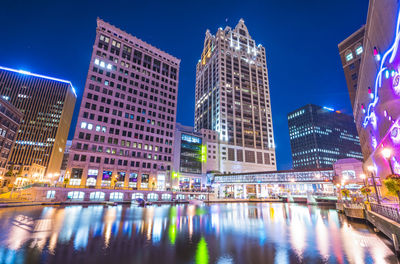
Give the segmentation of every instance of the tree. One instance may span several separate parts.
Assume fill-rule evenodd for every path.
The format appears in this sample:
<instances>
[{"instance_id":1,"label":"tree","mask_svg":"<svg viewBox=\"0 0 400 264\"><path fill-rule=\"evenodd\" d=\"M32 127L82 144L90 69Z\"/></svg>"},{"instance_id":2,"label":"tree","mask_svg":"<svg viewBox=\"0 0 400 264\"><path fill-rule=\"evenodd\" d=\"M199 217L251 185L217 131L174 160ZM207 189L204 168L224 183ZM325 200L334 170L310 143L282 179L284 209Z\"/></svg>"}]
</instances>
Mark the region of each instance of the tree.
<instances>
[{"instance_id":1,"label":"tree","mask_svg":"<svg viewBox=\"0 0 400 264\"><path fill-rule=\"evenodd\" d=\"M368 198L372 191L370 191L372 190L368 187L365 186L360 189L360 190L362 194L362 195L367 197L367 201L368 199Z\"/></svg>"},{"instance_id":2,"label":"tree","mask_svg":"<svg viewBox=\"0 0 400 264\"><path fill-rule=\"evenodd\" d=\"M399 199L399 204L400 202L400 175L393 174L388 176L387 176L385 180L384 179L384 184L390 194L396 195Z\"/></svg>"},{"instance_id":3,"label":"tree","mask_svg":"<svg viewBox=\"0 0 400 264\"><path fill-rule=\"evenodd\" d=\"M9 170L6 172L4 176L7 178L7 184L9 188L13 188L14 179L13 181L14 173L13 174L14 169L14 164L11 164Z\"/></svg>"},{"instance_id":4,"label":"tree","mask_svg":"<svg viewBox=\"0 0 400 264\"><path fill-rule=\"evenodd\" d=\"M350 191L348 189L344 188L342 190L341 188L341 193L344 197L345 195L346 201L347 199L350 195Z\"/></svg>"},{"instance_id":5,"label":"tree","mask_svg":"<svg viewBox=\"0 0 400 264\"><path fill-rule=\"evenodd\" d=\"M68 184L70 180L69 178L64 178L64 187L65 189Z\"/></svg>"}]
</instances>

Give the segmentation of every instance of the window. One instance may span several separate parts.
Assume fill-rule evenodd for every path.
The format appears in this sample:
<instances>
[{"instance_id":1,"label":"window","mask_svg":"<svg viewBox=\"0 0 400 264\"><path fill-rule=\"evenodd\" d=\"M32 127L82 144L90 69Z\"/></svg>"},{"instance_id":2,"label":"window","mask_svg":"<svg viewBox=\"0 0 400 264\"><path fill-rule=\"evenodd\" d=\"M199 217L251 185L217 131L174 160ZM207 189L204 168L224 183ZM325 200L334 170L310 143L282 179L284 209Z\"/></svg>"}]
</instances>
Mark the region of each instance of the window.
<instances>
[{"instance_id":1,"label":"window","mask_svg":"<svg viewBox=\"0 0 400 264\"><path fill-rule=\"evenodd\" d=\"M95 186L96 184L96 178L93 178L91 177L87 179L86 184L88 186Z\"/></svg>"},{"instance_id":2,"label":"window","mask_svg":"<svg viewBox=\"0 0 400 264\"><path fill-rule=\"evenodd\" d=\"M119 192L112 192L110 195L110 201L123 201L123 193Z\"/></svg>"},{"instance_id":3,"label":"window","mask_svg":"<svg viewBox=\"0 0 400 264\"><path fill-rule=\"evenodd\" d=\"M363 50L363 48L360 44L356 49L355 51L356 55L358 55L362 54Z\"/></svg>"},{"instance_id":4,"label":"window","mask_svg":"<svg viewBox=\"0 0 400 264\"><path fill-rule=\"evenodd\" d=\"M171 200L172 196L171 194L165 193L164 194L163 193L161 197L162 199L163 200L167 201Z\"/></svg>"},{"instance_id":5,"label":"window","mask_svg":"<svg viewBox=\"0 0 400 264\"><path fill-rule=\"evenodd\" d=\"M345 56L346 60L346 62L347 62L353 59L353 55L351 51L348 51Z\"/></svg>"},{"instance_id":6,"label":"window","mask_svg":"<svg viewBox=\"0 0 400 264\"><path fill-rule=\"evenodd\" d=\"M152 201L157 201L158 199L158 194L154 193L149 193L147 196L147 200Z\"/></svg>"},{"instance_id":7,"label":"window","mask_svg":"<svg viewBox=\"0 0 400 264\"><path fill-rule=\"evenodd\" d=\"M144 194L142 193L133 193L132 196L132 200L140 199L144 199Z\"/></svg>"},{"instance_id":8,"label":"window","mask_svg":"<svg viewBox=\"0 0 400 264\"><path fill-rule=\"evenodd\" d=\"M81 179L71 178L69 182L69 185L74 186L79 186L81 183Z\"/></svg>"},{"instance_id":9,"label":"window","mask_svg":"<svg viewBox=\"0 0 400 264\"><path fill-rule=\"evenodd\" d=\"M105 193L103 192L93 192L91 193L90 194L90 200L95 201L100 201L104 200L105 196Z\"/></svg>"},{"instance_id":10,"label":"window","mask_svg":"<svg viewBox=\"0 0 400 264\"><path fill-rule=\"evenodd\" d=\"M70 191L72 192L68 192L67 197L68 199L73 200L83 200L84 198L84 192L76 191Z\"/></svg>"},{"instance_id":11,"label":"window","mask_svg":"<svg viewBox=\"0 0 400 264\"><path fill-rule=\"evenodd\" d=\"M81 122L81 127L82 129L86 129L87 125L87 123L85 122Z\"/></svg>"},{"instance_id":12,"label":"window","mask_svg":"<svg viewBox=\"0 0 400 264\"><path fill-rule=\"evenodd\" d=\"M49 199L54 199L55 197L55 191L53 190L49 190L51 191L47 191L47 193L46 198Z\"/></svg>"},{"instance_id":13,"label":"window","mask_svg":"<svg viewBox=\"0 0 400 264\"><path fill-rule=\"evenodd\" d=\"M183 194L177 194L176 197L177 200L184 200L185 199L185 195Z\"/></svg>"}]
</instances>

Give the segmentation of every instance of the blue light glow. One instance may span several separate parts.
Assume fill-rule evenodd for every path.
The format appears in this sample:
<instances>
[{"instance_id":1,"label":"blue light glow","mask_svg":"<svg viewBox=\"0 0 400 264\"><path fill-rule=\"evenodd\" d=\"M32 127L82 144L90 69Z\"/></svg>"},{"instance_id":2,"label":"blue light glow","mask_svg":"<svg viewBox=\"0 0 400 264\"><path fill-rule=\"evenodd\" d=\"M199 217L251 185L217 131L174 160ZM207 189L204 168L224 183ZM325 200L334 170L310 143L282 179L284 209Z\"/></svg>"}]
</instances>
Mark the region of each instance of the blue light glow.
<instances>
[{"instance_id":1,"label":"blue light glow","mask_svg":"<svg viewBox=\"0 0 400 264\"><path fill-rule=\"evenodd\" d=\"M332 108L324 106L323 109L330 111L336 111Z\"/></svg>"},{"instance_id":2,"label":"blue light glow","mask_svg":"<svg viewBox=\"0 0 400 264\"><path fill-rule=\"evenodd\" d=\"M32 73L28 71L22 70L18 70L5 67L1 66L0 65L0 69L3 70L9 71L21 74L28 75L36 77L43 78L50 80L56 81L68 84L70 85L75 96L76 98L76 91L71 82L66 80L55 78L43 75Z\"/></svg>"}]
</instances>

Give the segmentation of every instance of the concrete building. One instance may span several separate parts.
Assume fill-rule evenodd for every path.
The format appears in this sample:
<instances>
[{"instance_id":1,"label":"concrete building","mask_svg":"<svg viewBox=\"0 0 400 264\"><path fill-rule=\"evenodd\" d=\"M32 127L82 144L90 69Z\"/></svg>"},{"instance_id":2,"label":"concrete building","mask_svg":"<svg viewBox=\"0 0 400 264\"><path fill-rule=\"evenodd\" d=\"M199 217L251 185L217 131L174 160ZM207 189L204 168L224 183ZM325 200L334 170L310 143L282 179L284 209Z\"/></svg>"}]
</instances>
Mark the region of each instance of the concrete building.
<instances>
[{"instance_id":1,"label":"concrete building","mask_svg":"<svg viewBox=\"0 0 400 264\"><path fill-rule=\"evenodd\" d=\"M10 183L15 179L11 177L6 177L5 174L7 171L7 163L11 152L14 145L16 136L19 128L22 117L22 113L21 113L12 105L6 100L0 97L0 187L5 186Z\"/></svg>"},{"instance_id":2,"label":"concrete building","mask_svg":"<svg viewBox=\"0 0 400 264\"><path fill-rule=\"evenodd\" d=\"M0 67L0 96L16 107L23 115L20 127L17 134L15 144L8 163L15 164L14 168L14 172L24 175L42 178L46 175L46 180L51 181L58 177L69 130L76 99L76 94L71 82L64 80L23 71L4 67Z\"/></svg>"},{"instance_id":3,"label":"concrete building","mask_svg":"<svg viewBox=\"0 0 400 264\"><path fill-rule=\"evenodd\" d=\"M355 118L365 162L364 167L365 171L372 175L380 177L382 179L393 173L400 174L400 106L400 52L398 51L400 39L400 32L399 25L400 21L398 1L384 0L371 0L369 6L363 46L364 52L360 67L358 79L358 87L353 108ZM380 182L378 178L378 186Z\"/></svg>"},{"instance_id":4,"label":"concrete building","mask_svg":"<svg viewBox=\"0 0 400 264\"><path fill-rule=\"evenodd\" d=\"M364 49L363 45L365 30L365 26L363 26L347 38L338 45L341 60L345 77L352 107L354 104L357 88L357 83L361 61Z\"/></svg>"},{"instance_id":5,"label":"concrete building","mask_svg":"<svg viewBox=\"0 0 400 264\"><path fill-rule=\"evenodd\" d=\"M69 185L92 186L111 186L115 180L117 187L144 189L161 189L168 188L169 174L172 162L180 60L121 30L98 18L95 40L76 128L70 151L70 156L67 168L67 175L70 179Z\"/></svg>"},{"instance_id":6,"label":"concrete building","mask_svg":"<svg viewBox=\"0 0 400 264\"><path fill-rule=\"evenodd\" d=\"M272 121L271 107L265 49L262 45L256 43L251 37L242 18L235 28L225 27L225 29L219 28L214 36L207 29L204 44L204 48L196 68L195 120L195 130L208 129L218 132L219 142L219 152L221 159L219 168L221 172L240 172L270 170L276 170L275 152Z\"/></svg>"},{"instance_id":7,"label":"concrete building","mask_svg":"<svg viewBox=\"0 0 400 264\"><path fill-rule=\"evenodd\" d=\"M288 114L288 122L293 164L293 169L303 169L332 168L332 164L339 159L350 158L355 158L362 160L360 144L353 118L353 117L334 110L330 108L317 106L318 105L308 104Z\"/></svg>"}]
</instances>

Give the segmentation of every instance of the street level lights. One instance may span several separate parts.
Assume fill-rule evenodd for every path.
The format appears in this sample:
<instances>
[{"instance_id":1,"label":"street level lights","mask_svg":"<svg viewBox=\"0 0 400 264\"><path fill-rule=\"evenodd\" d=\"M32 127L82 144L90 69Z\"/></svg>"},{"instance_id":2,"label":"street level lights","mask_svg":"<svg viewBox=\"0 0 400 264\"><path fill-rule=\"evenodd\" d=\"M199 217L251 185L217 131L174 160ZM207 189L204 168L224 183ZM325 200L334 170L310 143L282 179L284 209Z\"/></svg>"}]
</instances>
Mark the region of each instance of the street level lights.
<instances>
[{"instance_id":1,"label":"street level lights","mask_svg":"<svg viewBox=\"0 0 400 264\"><path fill-rule=\"evenodd\" d=\"M391 161L392 151L390 148L383 148L383 150L381 152L384 158L388 161L390 169L392 175L394 174L392 165Z\"/></svg>"},{"instance_id":2,"label":"street level lights","mask_svg":"<svg viewBox=\"0 0 400 264\"><path fill-rule=\"evenodd\" d=\"M373 181L375 191L377 199L378 204L382 204L380 202L379 194L377 188L377 186L375 180L375 170L374 166L369 166L367 167L368 171L370 171Z\"/></svg>"},{"instance_id":3,"label":"street level lights","mask_svg":"<svg viewBox=\"0 0 400 264\"><path fill-rule=\"evenodd\" d=\"M368 193L366 189L367 188L366 181L366 175L365 174L361 174L360 176L362 180L363 178L363 181L366 193L367 199L368 203L369 201L369 197Z\"/></svg>"}]
</instances>

